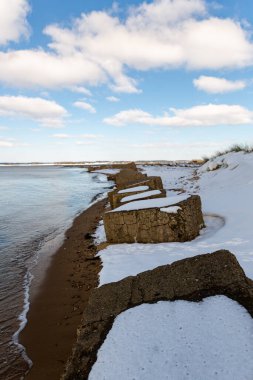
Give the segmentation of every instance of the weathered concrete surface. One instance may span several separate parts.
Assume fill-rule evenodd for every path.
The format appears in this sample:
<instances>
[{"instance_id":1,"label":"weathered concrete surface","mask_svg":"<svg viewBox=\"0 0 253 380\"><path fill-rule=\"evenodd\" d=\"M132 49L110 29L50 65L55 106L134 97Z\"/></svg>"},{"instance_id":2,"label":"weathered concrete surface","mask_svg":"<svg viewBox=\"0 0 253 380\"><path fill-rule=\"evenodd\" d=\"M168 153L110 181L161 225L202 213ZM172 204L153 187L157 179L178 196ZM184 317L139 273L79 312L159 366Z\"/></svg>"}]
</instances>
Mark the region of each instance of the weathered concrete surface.
<instances>
[{"instance_id":1,"label":"weathered concrete surface","mask_svg":"<svg viewBox=\"0 0 253 380\"><path fill-rule=\"evenodd\" d=\"M119 164L115 163L102 165L98 165L88 166L87 168L89 173L90 172L97 170L101 170L101 171L105 169L130 169L136 171L138 170L136 166L135 162L131 162L127 163L123 163Z\"/></svg>"},{"instance_id":2,"label":"weathered concrete surface","mask_svg":"<svg viewBox=\"0 0 253 380\"><path fill-rule=\"evenodd\" d=\"M142 194L142 197L137 200L149 199L162 198L166 197L166 191L162 189L161 189L159 194L155 194L147 197L145 193L147 193L147 191L131 192L122 194L117 192L116 192L109 196L111 208L114 209L124 204L131 202L131 200L129 201L123 202L123 199L128 197L129 196L133 196L138 194L138 195Z\"/></svg>"},{"instance_id":3,"label":"weathered concrete surface","mask_svg":"<svg viewBox=\"0 0 253 380\"><path fill-rule=\"evenodd\" d=\"M150 189L152 190L156 190L163 189L163 185L161 177L157 176L151 176L140 180L133 184L128 185L125 187L126 189L129 188L142 185L149 186Z\"/></svg>"},{"instance_id":4,"label":"weathered concrete surface","mask_svg":"<svg viewBox=\"0 0 253 380\"><path fill-rule=\"evenodd\" d=\"M108 181L114 181L115 183L115 180L116 174L106 174L107 176Z\"/></svg>"},{"instance_id":5,"label":"weathered concrete surface","mask_svg":"<svg viewBox=\"0 0 253 380\"><path fill-rule=\"evenodd\" d=\"M129 185L134 184L141 180L145 180L147 177L147 175L142 173L135 170L129 169L122 169L117 175L116 173L115 179L116 185L118 189L120 189L124 188Z\"/></svg>"},{"instance_id":6,"label":"weathered concrete surface","mask_svg":"<svg viewBox=\"0 0 253 380\"><path fill-rule=\"evenodd\" d=\"M162 177L155 176L151 176L153 177L148 177L142 178L136 182L123 186L121 186L118 188L108 193L108 196L110 204L112 209L116 208L115 204L119 205L118 204L118 202L113 200L114 196L115 195L119 193L117 192L123 189L129 189L138 186L148 186L150 190L163 190L163 184L161 178ZM115 180L116 175L113 175L113 178L109 178L110 177L109 175L107 179L111 179ZM139 193L137 192L132 192L132 195Z\"/></svg>"},{"instance_id":7,"label":"weathered concrete surface","mask_svg":"<svg viewBox=\"0 0 253 380\"><path fill-rule=\"evenodd\" d=\"M104 223L107 240L110 243L132 243L136 242L143 243L180 242L189 241L199 235L199 231L204 225L203 217L201 209L201 201L199 195L193 195L175 205L180 207L177 213L169 213L161 211L160 208L150 208L138 210L106 212L104 216Z\"/></svg>"},{"instance_id":8,"label":"weathered concrete surface","mask_svg":"<svg viewBox=\"0 0 253 380\"><path fill-rule=\"evenodd\" d=\"M121 281L105 285L93 291L88 306L84 312L81 326L78 330L77 342L73 349L72 355L67 364L65 373L61 380L86 380L92 367L96 360L97 353L111 328L116 316L128 309L146 303L155 303L159 301L168 301L183 300L199 302L206 297L217 295L223 295L229 297L244 306L253 318L253 282L246 277L235 256L228 251L222 250L209 254L202 255L178 261L170 265L162 266L150 271L145 272L133 277L129 277Z\"/></svg>"}]
</instances>

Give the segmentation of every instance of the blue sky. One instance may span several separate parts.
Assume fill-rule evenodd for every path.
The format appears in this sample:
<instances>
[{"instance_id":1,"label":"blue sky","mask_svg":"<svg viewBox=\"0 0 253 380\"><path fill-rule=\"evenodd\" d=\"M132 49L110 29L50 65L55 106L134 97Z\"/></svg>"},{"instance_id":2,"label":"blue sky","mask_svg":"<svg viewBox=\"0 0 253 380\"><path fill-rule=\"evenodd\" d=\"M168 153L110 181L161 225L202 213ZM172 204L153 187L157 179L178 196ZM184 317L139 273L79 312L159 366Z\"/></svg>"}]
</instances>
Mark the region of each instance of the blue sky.
<instances>
[{"instance_id":1,"label":"blue sky","mask_svg":"<svg viewBox=\"0 0 253 380\"><path fill-rule=\"evenodd\" d=\"M117 2L107 1L12 0L0 5L0 162L124 160L161 160L201 158L236 143L253 144L253 107L252 103L253 87L253 3L249 0L240 1L232 0L221 1L185 0L121 1Z\"/></svg>"}]
</instances>

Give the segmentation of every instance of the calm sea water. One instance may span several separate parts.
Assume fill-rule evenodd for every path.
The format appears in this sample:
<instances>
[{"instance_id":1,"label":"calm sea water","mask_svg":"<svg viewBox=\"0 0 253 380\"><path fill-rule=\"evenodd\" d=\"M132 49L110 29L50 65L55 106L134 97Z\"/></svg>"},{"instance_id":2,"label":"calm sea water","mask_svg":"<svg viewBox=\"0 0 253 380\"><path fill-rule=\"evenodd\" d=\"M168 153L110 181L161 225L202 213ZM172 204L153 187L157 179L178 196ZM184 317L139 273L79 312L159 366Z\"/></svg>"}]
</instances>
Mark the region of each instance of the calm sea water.
<instances>
[{"instance_id":1,"label":"calm sea water","mask_svg":"<svg viewBox=\"0 0 253 380\"><path fill-rule=\"evenodd\" d=\"M63 233L71 224L75 216L88 207L95 197L107 190L110 184L104 175L87 173L85 169L75 168L47 167L0 167L0 379L10 380L21 379L27 367L27 360L24 349L18 342L18 332L24 327L26 320L26 315L29 305L29 287L31 283L33 270L37 265L36 274L42 256L55 249L57 239L62 239Z\"/></svg>"}]
</instances>

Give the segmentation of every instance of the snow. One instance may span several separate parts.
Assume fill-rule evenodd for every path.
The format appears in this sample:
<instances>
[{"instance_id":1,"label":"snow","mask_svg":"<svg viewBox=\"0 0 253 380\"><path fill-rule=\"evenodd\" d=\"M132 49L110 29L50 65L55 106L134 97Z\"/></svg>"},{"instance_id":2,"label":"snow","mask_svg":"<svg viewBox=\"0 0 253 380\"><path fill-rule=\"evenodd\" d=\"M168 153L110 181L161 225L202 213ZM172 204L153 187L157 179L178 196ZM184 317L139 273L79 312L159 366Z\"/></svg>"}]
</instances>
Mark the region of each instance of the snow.
<instances>
[{"instance_id":1,"label":"snow","mask_svg":"<svg viewBox=\"0 0 253 380\"><path fill-rule=\"evenodd\" d=\"M181 207L177 206L170 206L172 207L161 208L160 211L168 213L174 213L176 214L180 209L181 211Z\"/></svg>"},{"instance_id":2,"label":"snow","mask_svg":"<svg viewBox=\"0 0 253 380\"><path fill-rule=\"evenodd\" d=\"M139 192L149 190L149 186L137 186L135 187L129 188L118 191L118 194L122 194L127 193L136 192L141 191Z\"/></svg>"},{"instance_id":3,"label":"snow","mask_svg":"<svg viewBox=\"0 0 253 380\"><path fill-rule=\"evenodd\" d=\"M144 271L152 269L162 265L170 264L178 260L188 257L196 255L196 248L191 247L191 242L186 243L173 243L151 244L141 244L137 243L133 244L114 244L99 252L99 255L103 263L103 267L99 275L100 279L100 285L121 280L126 277L131 275L133 276ZM202 229L199 237L193 241L197 244L204 244L207 239L215 236L219 230L223 228L225 223L222 217L215 215L205 215L204 220L206 228ZM197 254L203 253L200 249ZM177 248L181 245L181 249ZM212 249L209 252L216 250Z\"/></svg>"},{"instance_id":4,"label":"snow","mask_svg":"<svg viewBox=\"0 0 253 380\"><path fill-rule=\"evenodd\" d=\"M235 302L223 296L216 296L207 299L200 303L192 303L184 301L162 302L151 305L146 304L126 311L117 317L114 324L98 354L98 359L90 372L89 380L103 379L108 380L122 379L151 380L155 379L164 380L215 380L251 380L253 371L253 321L245 309ZM161 176L169 198L133 202L125 206L129 208L148 204L167 212L172 209L176 212L175 195L184 191L188 194L200 194L202 201L202 206L206 228L202 229L199 236L191 242L179 243L145 244L114 244L99 252L103 265L100 275L100 285L120 280L130 275L135 275L141 272L185 258L215 251L221 249L227 249L234 253L249 278L253 279L253 236L252 232L253 210L252 204L253 184L253 155L240 152L227 154L211 160L198 169L193 167L184 167L152 166L143 168L148 175ZM172 204L154 206L155 202L171 200ZM103 226L101 223L99 236L104 236ZM178 197L187 197L190 195L181 195ZM126 207L122 205L118 210Z\"/></svg>"},{"instance_id":5,"label":"snow","mask_svg":"<svg viewBox=\"0 0 253 380\"><path fill-rule=\"evenodd\" d=\"M98 245L106 241L106 237L105 233L104 224L103 220L101 220L98 225L94 234L93 235L93 240L95 245Z\"/></svg>"},{"instance_id":6,"label":"snow","mask_svg":"<svg viewBox=\"0 0 253 380\"><path fill-rule=\"evenodd\" d=\"M242 167L246 165L252 165L253 159L253 155L251 154L247 154L243 152L237 152L239 153L231 152L233 153L228 153L224 155L222 155L210 160L206 163L199 169L200 173L203 173L207 171L211 171L215 170L220 167L223 168L227 168L231 170L234 170L239 165Z\"/></svg>"},{"instance_id":7,"label":"snow","mask_svg":"<svg viewBox=\"0 0 253 380\"><path fill-rule=\"evenodd\" d=\"M211 171L215 170L219 168L219 163L215 162L210 162L208 168L209 171Z\"/></svg>"},{"instance_id":8,"label":"snow","mask_svg":"<svg viewBox=\"0 0 253 380\"><path fill-rule=\"evenodd\" d=\"M131 202L121 206L109 212L127 211L144 209L151 208L159 208L174 205L189 198L189 195L185 194L181 195L179 195L163 198L150 199Z\"/></svg>"},{"instance_id":9,"label":"snow","mask_svg":"<svg viewBox=\"0 0 253 380\"><path fill-rule=\"evenodd\" d=\"M92 171L92 173L98 173L112 175L117 174L119 173L121 169L101 169L103 168L96 170Z\"/></svg>"},{"instance_id":10,"label":"snow","mask_svg":"<svg viewBox=\"0 0 253 380\"><path fill-rule=\"evenodd\" d=\"M157 190L152 190L150 191L146 191L139 194L137 194L125 197L121 199L121 202L128 202L133 201L138 199L147 198L152 196L161 194L161 191Z\"/></svg>"},{"instance_id":11,"label":"snow","mask_svg":"<svg viewBox=\"0 0 253 380\"><path fill-rule=\"evenodd\" d=\"M172 380L251 380L253 371L253 320L246 310L236 302L224 296L216 296L205 299L203 302L197 303L182 301L169 302L163 301L156 304L144 304L126 311L117 317L98 354L97 360L93 367L89 376L89 380L114 380L118 379L125 380L151 380L156 379L163 380L167 379Z\"/></svg>"},{"instance_id":12,"label":"snow","mask_svg":"<svg viewBox=\"0 0 253 380\"><path fill-rule=\"evenodd\" d=\"M135 275L146 270L152 269L160 265L169 264L175 261L201 254L213 252L220 249L226 249L235 254L240 264L249 278L253 279L253 235L252 231L253 213L252 201L253 187L253 154L231 153L219 157L213 161L223 166L213 172L208 169L209 162L202 166L197 172L195 168L151 167L150 173L147 167L144 167L148 175L160 175L167 185L166 189L184 188L188 193L200 194L206 227L202 230L201 235L192 241L183 243L141 244L124 244L112 245L99 253L103 263L103 267L100 273L100 285L110 282L119 280L130 275ZM131 202L117 209L117 211L126 207L133 207ZM196 173L200 179L192 178ZM154 198L151 202L160 201ZM144 202L150 201L133 202L133 204ZM160 199L166 202L166 198ZM170 205L162 205L165 207Z\"/></svg>"},{"instance_id":13,"label":"snow","mask_svg":"<svg viewBox=\"0 0 253 380\"><path fill-rule=\"evenodd\" d=\"M149 176L159 176L162 178L163 184L165 189L177 188L182 186L185 178L192 174L196 171L197 167L186 167L174 166L176 167L170 166L162 165L160 166L141 166L140 169L141 167L143 173L148 175Z\"/></svg>"}]
</instances>

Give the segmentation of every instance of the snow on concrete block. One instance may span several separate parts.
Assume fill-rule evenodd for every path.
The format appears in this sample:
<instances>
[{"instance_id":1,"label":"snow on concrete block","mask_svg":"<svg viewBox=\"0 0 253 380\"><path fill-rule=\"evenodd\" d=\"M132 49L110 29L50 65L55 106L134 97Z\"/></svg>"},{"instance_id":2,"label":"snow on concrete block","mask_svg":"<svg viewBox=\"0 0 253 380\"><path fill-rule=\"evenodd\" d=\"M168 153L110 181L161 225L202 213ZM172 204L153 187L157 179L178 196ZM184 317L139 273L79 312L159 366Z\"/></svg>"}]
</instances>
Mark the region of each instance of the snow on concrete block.
<instances>
[{"instance_id":1,"label":"snow on concrete block","mask_svg":"<svg viewBox=\"0 0 253 380\"><path fill-rule=\"evenodd\" d=\"M160 198L162 193L161 192L160 190L150 190L152 191L147 191L132 195L125 195L124 198L121 199L120 203L125 203L137 200L144 199L152 199L153 197L157 198L156 197Z\"/></svg>"},{"instance_id":2,"label":"snow on concrete block","mask_svg":"<svg viewBox=\"0 0 253 380\"><path fill-rule=\"evenodd\" d=\"M199 235L199 231L204 225L203 217L201 207L201 200L199 196L195 195L183 195L167 198L161 198L137 201L128 203L112 211L105 214L104 221L106 235L108 243L133 243L137 242L142 243L183 242L192 240ZM179 207L176 213L174 207ZM169 212L171 205L174 208ZM167 210L163 211L164 207Z\"/></svg>"},{"instance_id":3,"label":"snow on concrete block","mask_svg":"<svg viewBox=\"0 0 253 380\"><path fill-rule=\"evenodd\" d=\"M92 367L96 361L98 351L104 342L107 335L114 323L117 316L130 309L140 305L149 303L154 304L160 301L171 301L182 300L198 302L206 298L216 295L221 295L231 298L247 309L253 318L253 282L248 279L233 254L228 251L221 250L210 254L205 254L182 260L147 271L137 275L128 277L118 282L114 282L94 289L90 297L88 305L84 311L81 325L78 331L77 341L65 368L65 372L61 378L63 380L87 380ZM203 342L207 335L213 332L212 324L209 324L207 333L203 338ZM187 347L183 338L179 347L183 351ZM123 378L129 378L128 373L122 373ZM119 356L115 360L122 361L125 357ZM166 372L172 379L174 372ZM156 325L157 330L161 332L161 325ZM150 346L150 352L154 352L154 348ZM215 359L216 350L212 354ZM216 375L208 378L218 378ZM233 329L230 334L233 338ZM243 361L238 365L242 366Z\"/></svg>"},{"instance_id":4,"label":"snow on concrete block","mask_svg":"<svg viewBox=\"0 0 253 380\"><path fill-rule=\"evenodd\" d=\"M147 186L138 186L134 187L121 190L117 193L121 194L125 194L133 192L139 192L148 191L149 189L149 187Z\"/></svg>"},{"instance_id":5,"label":"snow on concrete block","mask_svg":"<svg viewBox=\"0 0 253 380\"><path fill-rule=\"evenodd\" d=\"M163 184L161 178L161 177L154 176L152 177L145 177L145 180L142 179L130 184L129 183L122 188L122 185L116 187L118 188L108 193L109 201L112 209L118 208L122 204L121 200L127 196L133 196L138 194L147 190L159 190L161 193L160 197L166 197L165 192L163 188ZM158 192L157 195L153 194L151 198L159 197ZM143 199L141 196L139 199ZM129 202L130 200L125 201Z\"/></svg>"},{"instance_id":6,"label":"snow on concrete block","mask_svg":"<svg viewBox=\"0 0 253 380\"><path fill-rule=\"evenodd\" d=\"M147 186L152 190L158 189L159 190L163 189L163 185L161 177L157 176L148 176L147 178L143 180L143 179L139 181L134 184L132 184L125 186L125 190L133 187L139 186Z\"/></svg>"},{"instance_id":7,"label":"snow on concrete block","mask_svg":"<svg viewBox=\"0 0 253 380\"><path fill-rule=\"evenodd\" d=\"M125 204L135 200L142 200L147 199L162 198L166 197L166 191L164 190L152 190L150 191L136 191L125 193L114 192L111 194L109 196L111 207L113 209L117 208Z\"/></svg>"}]
</instances>

